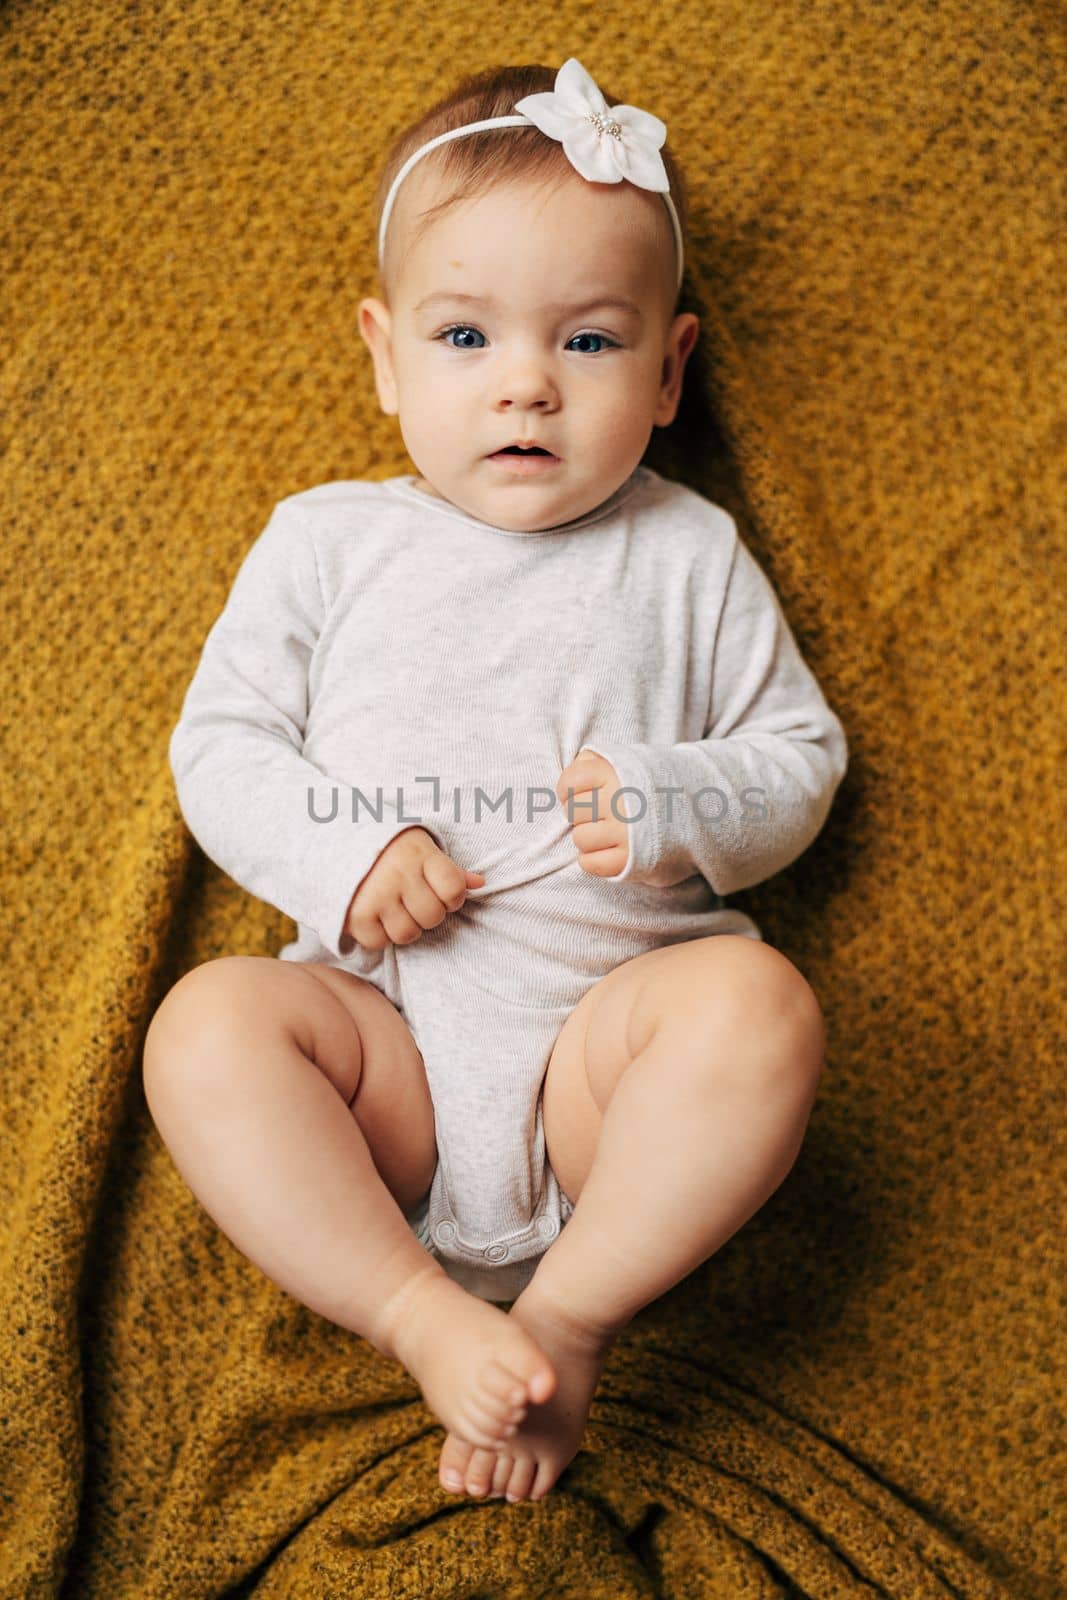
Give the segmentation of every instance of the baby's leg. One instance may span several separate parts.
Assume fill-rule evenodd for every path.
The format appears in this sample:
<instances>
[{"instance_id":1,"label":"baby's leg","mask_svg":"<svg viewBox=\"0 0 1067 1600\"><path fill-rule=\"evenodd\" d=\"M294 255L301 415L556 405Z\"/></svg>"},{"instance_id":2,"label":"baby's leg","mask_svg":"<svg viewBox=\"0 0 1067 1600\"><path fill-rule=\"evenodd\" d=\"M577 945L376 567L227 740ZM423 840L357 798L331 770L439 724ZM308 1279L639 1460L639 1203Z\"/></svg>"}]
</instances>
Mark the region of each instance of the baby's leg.
<instances>
[{"instance_id":1,"label":"baby's leg","mask_svg":"<svg viewBox=\"0 0 1067 1600\"><path fill-rule=\"evenodd\" d=\"M666 1292L722 1246L781 1184L799 1154L821 1069L826 1034L817 1000L791 961L761 942L722 934L646 953L614 970L591 991L584 1028L562 1039L546 1073L545 1124L549 1156L577 1207L510 1312L541 1345L557 1369L558 1389L547 1405L535 1405L513 1439L491 1452L446 1439L441 1461L442 1484L454 1472L469 1491L541 1499L578 1450L591 1400L614 1338L642 1307Z\"/></svg>"},{"instance_id":2,"label":"baby's leg","mask_svg":"<svg viewBox=\"0 0 1067 1600\"><path fill-rule=\"evenodd\" d=\"M403 1216L429 1188L436 1158L433 1108L421 1057L405 1021L380 990L353 974L265 957L243 956L210 961L182 977L153 1016L145 1041L144 1086L151 1114L181 1175L217 1224L267 1276L314 1311L354 1331L411 1370L441 1422L472 1441L489 1444L504 1438L525 1412L526 1402L552 1393L556 1375L532 1337L502 1311L466 1293L421 1246Z\"/></svg>"}]
</instances>

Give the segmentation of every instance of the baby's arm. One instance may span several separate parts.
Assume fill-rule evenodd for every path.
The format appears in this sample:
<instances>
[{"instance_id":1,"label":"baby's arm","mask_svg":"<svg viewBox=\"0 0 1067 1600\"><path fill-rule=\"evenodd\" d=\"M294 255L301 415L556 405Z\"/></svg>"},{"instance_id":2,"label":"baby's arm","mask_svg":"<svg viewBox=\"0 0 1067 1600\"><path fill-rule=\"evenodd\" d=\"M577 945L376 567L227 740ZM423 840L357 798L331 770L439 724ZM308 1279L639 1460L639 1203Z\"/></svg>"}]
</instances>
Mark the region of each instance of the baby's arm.
<instances>
[{"instance_id":1,"label":"baby's arm","mask_svg":"<svg viewBox=\"0 0 1067 1600\"><path fill-rule=\"evenodd\" d=\"M243 560L224 608L210 630L170 740L169 755L181 810L189 829L207 856L246 890L316 931L330 953L344 958L355 943L343 930L349 906L357 887L384 848L412 822L399 818L397 806L384 799L380 823L361 808L359 827L351 826L353 788L329 776L301 755L308 711L308 666L326 615L311 529L291 502L282 501ZM334 822L316 821L333 813L333 790L337 808Z\"/></svg>"},{"instance_id":2,"label":"baby's arm","mask_svg":"<svg viewBox=\"0 0 1067 1600\"><path fill-rule=\"evenodd\" d=\"M848 762L845 732L803 659L770 581L741 540L737 538L717 630L711 699L703 739L670 745L593 743L584 746L612 764L623 786L633 786L640 795L624 794L616 804L636 819L627 825L629 860L610 881L629 879L655 886L670 886L699 871L717 894L726 895L758 883L786 867L808 847L822 828ZM656 791L674 787L673 797Z\"/></svg>"}]
</instances>

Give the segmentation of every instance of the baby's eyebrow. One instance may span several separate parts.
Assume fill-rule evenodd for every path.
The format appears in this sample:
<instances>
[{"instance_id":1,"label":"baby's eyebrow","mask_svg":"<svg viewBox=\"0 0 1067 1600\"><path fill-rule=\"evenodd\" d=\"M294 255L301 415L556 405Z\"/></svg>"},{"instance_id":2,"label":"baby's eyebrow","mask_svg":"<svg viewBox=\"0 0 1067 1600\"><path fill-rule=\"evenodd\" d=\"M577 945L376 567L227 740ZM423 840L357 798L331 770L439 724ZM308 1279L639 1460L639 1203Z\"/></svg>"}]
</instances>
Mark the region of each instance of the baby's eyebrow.
<instances>
[{"instance_id":1,"label":"baby's eyebrow","mask_svg":"<svg viewBox=\"0 0 1067 1600\"><path fill-rule=\"evenodd\" d=\"M542 307L544 311L556 313L569 311L577 316L596 309L611 308L631 315L639 321L643 320L643 313L639 305L627 297L604 294L577 305L569 306L563 302L550 303ZM493 297L485 297L458 291L437 291L425 297L417 303L414 309L416 314L438 303L455 303L494 307L497 303Z\"/></svg>"}]
</instances>

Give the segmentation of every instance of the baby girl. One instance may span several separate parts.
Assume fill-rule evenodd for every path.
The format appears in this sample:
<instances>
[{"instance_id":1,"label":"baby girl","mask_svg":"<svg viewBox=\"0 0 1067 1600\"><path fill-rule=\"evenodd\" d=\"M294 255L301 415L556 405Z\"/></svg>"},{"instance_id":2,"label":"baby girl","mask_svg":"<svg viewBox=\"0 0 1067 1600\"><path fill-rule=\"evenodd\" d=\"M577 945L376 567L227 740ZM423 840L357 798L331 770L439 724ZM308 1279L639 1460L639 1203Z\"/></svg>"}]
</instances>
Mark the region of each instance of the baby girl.
<instances>
[{"instance_id":1,"label":"baby girl","mask_svg":"<svg viewBox=\"0 0 1067 1600\"><path fill-rule=\"evenodd\" d=\"M182 814L205 853L242 886L293 918L299 934L276 956L222 956L183 975L151 1019L143 1075L150 1111L185 1181L236 1246L282 1288L404 1364L445 1429L440 1483L463 1492L540 1500L575 1456L609 1348L636 1313L706 1261L776 1191L797 1158L818 1086L826 1040L820 1006L804 977L725 896L789 866L820 833L847 763L845 733L801 655L774 592L725 509L641 464L653 429L673 422L699 321L679 311L686 219L683 183L656 116L607 99L573 57L559 70L507 67L468 80L397 139L378 185L379 294L358 307L383 412L395 416L417 475L326 482L281 500L247 555L205 644L169 747Z\"/></svg>"}]
</instances>

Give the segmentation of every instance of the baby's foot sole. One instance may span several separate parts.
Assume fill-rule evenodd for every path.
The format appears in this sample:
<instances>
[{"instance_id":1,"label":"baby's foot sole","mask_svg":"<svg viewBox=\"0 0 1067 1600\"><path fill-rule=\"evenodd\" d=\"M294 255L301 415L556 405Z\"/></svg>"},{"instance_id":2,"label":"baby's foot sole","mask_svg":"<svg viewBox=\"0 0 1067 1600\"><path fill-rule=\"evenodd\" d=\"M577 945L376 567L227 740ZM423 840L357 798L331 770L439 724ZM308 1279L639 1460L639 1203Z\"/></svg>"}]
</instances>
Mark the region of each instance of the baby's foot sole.
<instances>
[{"instance_id":1,"label":"baby's foot sole","mask_svg":"<svg viewBox=\"0 0 1067 1600\"><path fill-rule=\"evenodd\" d=\"M427 1404L447 1429L474 1444L489 1448L505 1443L524 1419L528 1405L555 1392L556 1372L532 1335L491 1303L467 1293L437 1267L410 1279L386 1311L395 1355L417 1380Z\"/></svg>"}]
</instances>

